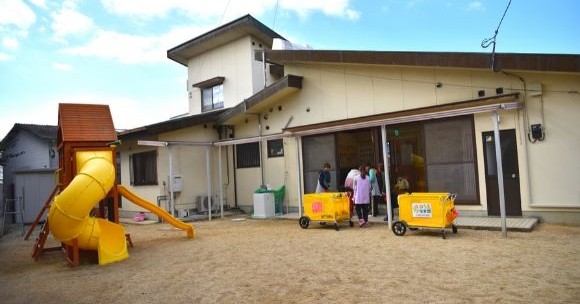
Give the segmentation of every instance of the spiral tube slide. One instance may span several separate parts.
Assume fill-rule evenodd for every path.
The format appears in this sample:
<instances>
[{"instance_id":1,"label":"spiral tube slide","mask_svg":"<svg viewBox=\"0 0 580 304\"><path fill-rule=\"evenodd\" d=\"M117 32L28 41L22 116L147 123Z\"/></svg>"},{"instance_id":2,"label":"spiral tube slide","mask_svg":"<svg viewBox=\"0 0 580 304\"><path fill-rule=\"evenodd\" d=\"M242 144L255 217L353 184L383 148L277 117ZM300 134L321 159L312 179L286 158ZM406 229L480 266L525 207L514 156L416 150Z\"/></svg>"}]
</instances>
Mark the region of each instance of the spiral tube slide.
<instances>
[{"instance_id":1,"label":"spiral tube slide","mask_svg":"<svg viewBox=\"0 0 580 304\"><path fill-rule=\"evenodd\" d=\"M194 230L192 226L177 219L172 216L165 210L151 203L135 194L128 189L122 185L117 185L118 193L130 201L139 206L148 210L155 214L161 218L165 221L177 228L183 230L187 232L187 238L194 238Z\"/></svg>"},{"instance_id":2,"label":"spiral tube slide","mask_svg":"<svg viewBox=\"0 0 580 304\"><path fill-rule=\"evenodd\" d=\"M118 224L100 218L90 217L89 215L95 205L106 196L115 183L115 169L111 151L84 151L76 153L76 166L78 173L64 190L55 198L48 215L49 228L53 236L65 244L72 245L73 240L77 239L79 249L98 251L99 264L103 265L124 260L129 256L127 246L124 227Z\"/></svg>"}]
</instances>

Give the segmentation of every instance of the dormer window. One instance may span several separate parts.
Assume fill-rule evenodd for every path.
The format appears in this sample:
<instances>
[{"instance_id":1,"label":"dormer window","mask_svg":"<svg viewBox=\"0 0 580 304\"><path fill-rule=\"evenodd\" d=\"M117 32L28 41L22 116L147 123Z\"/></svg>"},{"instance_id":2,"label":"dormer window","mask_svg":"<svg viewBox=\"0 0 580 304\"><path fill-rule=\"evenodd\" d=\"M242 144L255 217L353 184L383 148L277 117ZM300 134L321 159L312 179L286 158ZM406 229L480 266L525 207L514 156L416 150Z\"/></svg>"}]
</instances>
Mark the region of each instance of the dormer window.
<instances>
[{"instance_id":1,"label":"dormer window","mask_svg":"<svg viewBox=\"0 0 580 304\"><path fill-rule=\"evenodd\" d=\"M224 107L224 102L223 83L225 79L224 77L216 77L191 85L194 87L200 88L201 92L201 108L202 112L204 112L222 108Z\"/></svg>"}]
</instances>

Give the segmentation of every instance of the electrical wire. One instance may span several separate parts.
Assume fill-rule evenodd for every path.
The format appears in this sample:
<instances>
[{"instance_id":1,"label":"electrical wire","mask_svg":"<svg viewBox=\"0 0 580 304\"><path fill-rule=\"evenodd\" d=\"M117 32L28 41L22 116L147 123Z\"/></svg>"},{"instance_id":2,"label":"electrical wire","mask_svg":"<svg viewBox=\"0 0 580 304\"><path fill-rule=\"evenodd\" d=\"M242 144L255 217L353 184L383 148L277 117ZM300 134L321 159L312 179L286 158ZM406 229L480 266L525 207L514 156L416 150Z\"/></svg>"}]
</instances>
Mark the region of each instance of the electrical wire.
<instances>
[{"instance_id":1,"label":"electrical wire","mask_svg":"<svg viewBox=\"0 0 580 304\"><path fill-rule=\"evenodd\" d=\"M493 44L491 59L492 59L491 67L495 72L495 58L496 40L499 30L504 19L511 4L512 0L509 0L508 4L505 9L503 14L493 36L489 38L484 39L481 43L481 48L486 48Z\"/></svg>"},{"instance_id":2,"label":"electrical wire","mask_svg":"<svg viewBox=\"0 0 580 304\"><path fill-rule=\"evenodd\" d=\"M276 3L274 16L272 24L272 29L276 28L275 27L275 23L277 18L277 14L279 6L279 0L277 0Z\"/></svg>"},{"instance_id":3,"label":"electrical wire","mask_svg":"<svg viewBox=\"0 0 580 304\"><path fill-rule=\"evenodd\" d=\"M225 8L220 20L220 24L219 22L220 25L223 24L223 21L226 13L230 4L230 1L232 0L228 0L228 1Z\"/></svg>"}]
</instances>

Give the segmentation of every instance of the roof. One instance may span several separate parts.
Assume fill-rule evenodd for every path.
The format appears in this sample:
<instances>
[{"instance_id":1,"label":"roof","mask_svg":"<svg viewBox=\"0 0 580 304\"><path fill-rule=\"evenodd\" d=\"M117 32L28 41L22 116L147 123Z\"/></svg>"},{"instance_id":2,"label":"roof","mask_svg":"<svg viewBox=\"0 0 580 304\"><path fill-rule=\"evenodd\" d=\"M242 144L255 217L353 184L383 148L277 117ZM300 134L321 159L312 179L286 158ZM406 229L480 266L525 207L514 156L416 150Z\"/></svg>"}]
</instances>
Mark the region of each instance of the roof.
<instances>
[{"instance_id":1,"label":"roof","mask_svg":"<svg viewBox=\"0 0 580 304\"><path fill-rule=\"evenodd\" d=\"M407 52L371 51L323 50L266 50L266 60L280 64L301 62L302 63L356 64L433 67L491 69L492 58L490 53L430 52ZM580 72L580 55L560 54L535 54L513 53L496 53L495 60L495 70L520 70L566 72Z\"/></svg>"},{"instance_id":2,"label":"roof","mask_svg":"<svg viewBox=\"0 0 580 304\"><path fill-rule=\"evenodd\" d=\"M3 150L16 136L20 131L25 131L43 140L57 140L57 131L58 127L51 125L46 125L24 124L16 123L0 143L0 150Z\"/></svg>"},{"instance_id":3,"label":"roof","mask_svg":"<svg viewBox=\"0 0 580 304\"><path fill-rule=\"evenodd\" d=\"M283 37L248 14L215 29L190 40L175 47L167 51L167 57L187 67L187 60L197 55L238 39L249 35L272 45L273 39L276 38L284 39Z\"/></svg>"},{"instance_id":4,"label":"roof","mask_svg":"<svg viewBox=\"0 0 580 304\"><path fill-rule=\"evenodd\" d=\"M218 116L226 111L226 109L222 109L195 115L187 116L169 120L120 132L119 133L119 138L123 140L135 139L172 131L197 125L215 122Z\"/></svg>"},{"instance_id":5,"label":"roof","mask_svg":"<svg viewBox=\"0 0 580 304\"><path fill-rule=\"evenodd\" d=\"M302 88L302 81L303 77L288 74L281 79L258 92L242 102L226 111L218 117L218 124L226 124L231 119L244 113L248 110L260 110L260 106L266 105L273 100L278 100L283 97Z\"/></svg>"},{"instance_id":6,"label":"roof","mask_svg":"<svg viewBox=\"0 0 580 304\"><path fill-rule=\"evenodd\" d=\"M61 103L59 106L58 118L59 128L58 138L59 142L111 142L117 140L117 138L110 110L108 105L92 104L69 104Z\"/></svg>"}]
</instances>

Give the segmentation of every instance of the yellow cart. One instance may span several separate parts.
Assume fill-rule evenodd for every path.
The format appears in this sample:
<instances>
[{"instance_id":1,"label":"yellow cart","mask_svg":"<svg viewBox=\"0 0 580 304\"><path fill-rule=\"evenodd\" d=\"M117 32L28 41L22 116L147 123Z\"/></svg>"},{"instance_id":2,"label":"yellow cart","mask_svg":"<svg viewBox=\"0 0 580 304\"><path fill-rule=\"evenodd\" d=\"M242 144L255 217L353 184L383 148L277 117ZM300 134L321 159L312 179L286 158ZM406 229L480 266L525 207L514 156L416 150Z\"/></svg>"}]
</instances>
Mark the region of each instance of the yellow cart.
<instances>
[{"instance_id":1,"label":"yellow cart","mask_svg":"<svg viewBox=\"0 0 580 304\"><path fill-rule=\"evenodd\" d=\"M441 229L441 235L445 240L445 228L451 228L453 233L457 233L457 228L454 224L454 220L458 213L454 206L455 194L445 193L412 193L410 194L402 194L398 196L399 214L399 220L394 223L392 227L393 233L398 236L403 236L406 232L407 228L414 230L418 228L430 228Z\"/></svg>"},{"instance_id":2,"label":"yellow cart","mask_svg":"<svg viewBox=\"0 0 580 304\"><path fill-rule=\"evenodd\" d=\"M328 192L324 193L306 194L303 196L304 214L299 220L299 224L301 228L306 229L311 221L318 221L322 224L329 222L334 223L335 230L339 231L338 223L339 221L348 220L350 227L353 227L353 223L351 219L351 214L350 201L346 193L338 192Z\"/></svg>"}]
</instances>

